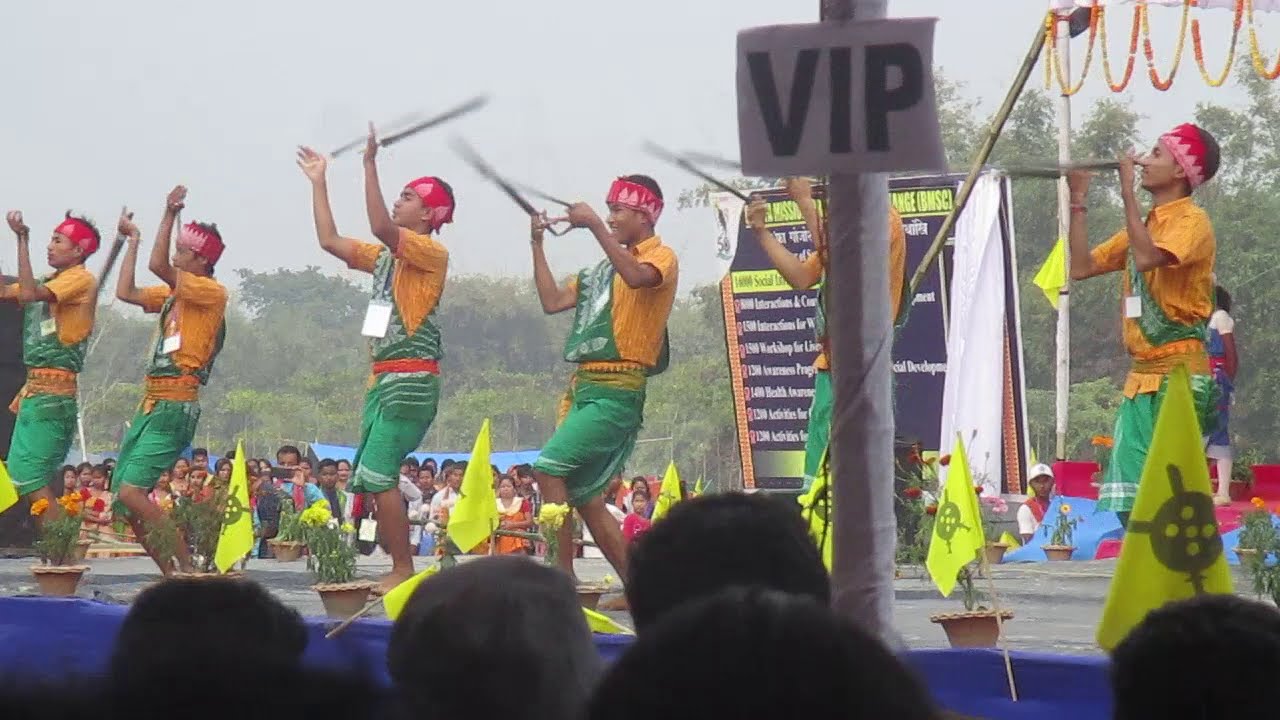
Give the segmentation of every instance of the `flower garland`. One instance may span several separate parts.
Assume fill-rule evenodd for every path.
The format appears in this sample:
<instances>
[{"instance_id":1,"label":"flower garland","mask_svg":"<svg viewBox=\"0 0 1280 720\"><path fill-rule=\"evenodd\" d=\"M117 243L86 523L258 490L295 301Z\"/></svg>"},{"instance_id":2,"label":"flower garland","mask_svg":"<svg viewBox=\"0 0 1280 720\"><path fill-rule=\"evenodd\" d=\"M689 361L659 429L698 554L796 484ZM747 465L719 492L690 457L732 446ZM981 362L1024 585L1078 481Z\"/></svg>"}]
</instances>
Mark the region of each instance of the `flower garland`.
<instances>
[{"instance_id":1,"label":"flower garland","mask_svg":"<svg viewBox=\"0 0 1280 720\"><path fill-rule=\"evenodd\" d=\"M1064 74L1062 64L1058 59L1058 41L1057 24L1067 19L1052 12L1047 13L1045 25L1047 54L1046 76L1051 66L1055 73L1061 93L1065 96L1073 96L1081 90L1087 78L1091 65L1098 32L1101 8L1096 3L1090 8L1089 40L1079 81L1074 85L1070 85L1069 80Z\"/></svg>"},{"instance_id":2,"label":"flower garland","mask_svg":"<svg viewBox=\"0 0 1280 720\"><path fill-rule=\"evenodd\" d=\"M1275 65L1268 69L1259 47L1254 16L1254 8L1252 0L1241 0L1247 7L1247 13L1252 60L1255 70L1260 76L1270 80L1280 79L1280 57L1278 57Z\"/></svg>"},{"instance_id":3,"label":"flower garland","mask_svg":"<svg viewBox=\"0 0 1280 720\"><path fill-rule=\"evenodd\" d=\"M1112 92L1121 92L1128 86L1134 73L1139 32L1141 20L1140 7L1135 7L1132 19L1127 61L1123 76L1119 83L1115 82L1109 56L1106 28L1106 22L1105 11L1099 16L1099 40L1102 46L1102 64L1105 79Z\"/></svg>"},{"instance_id":4,"label":"flower garland","mask_svg":"<svg viewBox=\"0 0 1280 720\"><path fill-rule=\"evenodd\" d=\"M1173 63L1166 78L1162 79L1156 67L1150 33L1148 7L1145 2L1138 5L1143 36L1143 44L1144 54L1147 61L1148 73L1153 86L1160 91L1167 91L1171 86L1181 62L1187 32L1191 6L1195 0L1184 0L1179 35L1175 48Z\"/></svg>"},{"instance_id":5,"label":"flower garland","mask_svg":"<svg viewBox=\"0 0 1280 720\"><path fill-rule=\"evenodd\" d=\"M1211 87L1219 87L1224 84L1235 61L1237 50L1239 33L1241 29L1245 3L1249 1L1252 8L1251 0L1236 0L1233 22L1233 27L1228 56L1224 68L1216 79L1209 74L1204 61L1199 18L1194 19L1191 24L1191 31L1193 43L1193 50L1199 71L1204 81Z\"/></svg>"}]
</instances>

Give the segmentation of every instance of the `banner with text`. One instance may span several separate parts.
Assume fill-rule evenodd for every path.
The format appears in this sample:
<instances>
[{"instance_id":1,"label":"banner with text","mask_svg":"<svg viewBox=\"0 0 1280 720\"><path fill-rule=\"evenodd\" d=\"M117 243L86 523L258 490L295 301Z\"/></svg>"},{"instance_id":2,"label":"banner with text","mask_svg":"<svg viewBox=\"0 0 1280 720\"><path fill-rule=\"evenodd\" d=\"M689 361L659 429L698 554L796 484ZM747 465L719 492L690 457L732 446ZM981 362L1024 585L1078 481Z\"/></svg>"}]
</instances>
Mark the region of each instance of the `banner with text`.
<instances>
[{"instance_id":1,"label":"banner with text","mask_svg":"<svg viewBox=\"0 0 1280 720\"><path fill-rule=\"evenodd\" d=\"M816 289L793 290L772 265L753 232L744 223L739 210L737 225L738 240L729 274L721 283L744 487L777 490L799 489L801 483L808 418L815 376L813 362L819 349L813 328L818 295ZM950 242L916 292L906 325L899 331L893 350L897 436L921 440L926 450L937 450L946 369L947 279L952 265ZM890 181L890 198L902 217L907 247L905 268L908 281L953 205L961 175L895 178ZM788 251L805 258L813 251L813 242L796 206L781 189L758 192L769 202L768 227ZM1016 342L1014 374L1021 380L1021 339ZM1022 427L1022 413L1015 413L1005 425ZM1013 407L1023 406L1020 393Z\"/></svg>"}]
</instances>

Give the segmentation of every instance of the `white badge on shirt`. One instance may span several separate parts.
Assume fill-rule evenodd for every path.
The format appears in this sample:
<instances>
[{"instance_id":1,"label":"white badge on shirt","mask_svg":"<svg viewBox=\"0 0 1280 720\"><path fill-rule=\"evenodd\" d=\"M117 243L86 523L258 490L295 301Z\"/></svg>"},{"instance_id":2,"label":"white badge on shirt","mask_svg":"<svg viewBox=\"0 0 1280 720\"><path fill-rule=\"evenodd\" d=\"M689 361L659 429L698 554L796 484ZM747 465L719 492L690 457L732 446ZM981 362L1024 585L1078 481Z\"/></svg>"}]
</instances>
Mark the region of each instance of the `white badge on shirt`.
<instances>
[{"instance_id":1,"label":"white badge on shirt","mask_svg":"<svg viewBox=\"0 0 1280 720\"><path fill-rule=\"evenodd\" d=\"M161 353L167 355L174 353L181 347L181 333L166 337L162 340Z\"/></svg>"},{"instance_id":2,"label":"white badge on shirt","mask_svg":"<svg viewBox=\"0 0 1280 720\"><path fill-rule=\"evenodd\" d=\"M364 542L375 542L377 539L377 522L371 518L366 518L361 521L358 536L358 540Z\"/></svg>"},{"instance_id":3,"label":"white badge on shirt","mask_svg":"<svg viewBox=\"0 0 1280 720\"><path fill-rule=\"evenodd\" d=\"M50 336L57 332L57 324L56 319L51 317L41 321L40 326L40 331L42 336Z\"/></svg>"},{"instance_id":4,"label":"white badge on shirt","mask_svg":"<svg viewBox=\"0 0 1280 720\"><path fill-rule=\"evenodd\" d=\"M1129 296L1125 298L1124 308L1125 318L1134 319L1142 317L1142 304L1141 297L1137 296Z\"/></svg>"},{"instance_id":5,"label":"white badge on shirt","mask_svg":"<svg viewBox=\"0 0 1280 720\"><path fill-rule=\"evenodd\" d=\"M390 303L374 300L369 303L361 332L362 336L373 338L384 338L388 329L391 317L392 307Z\"/></svg>"}]
</instances>

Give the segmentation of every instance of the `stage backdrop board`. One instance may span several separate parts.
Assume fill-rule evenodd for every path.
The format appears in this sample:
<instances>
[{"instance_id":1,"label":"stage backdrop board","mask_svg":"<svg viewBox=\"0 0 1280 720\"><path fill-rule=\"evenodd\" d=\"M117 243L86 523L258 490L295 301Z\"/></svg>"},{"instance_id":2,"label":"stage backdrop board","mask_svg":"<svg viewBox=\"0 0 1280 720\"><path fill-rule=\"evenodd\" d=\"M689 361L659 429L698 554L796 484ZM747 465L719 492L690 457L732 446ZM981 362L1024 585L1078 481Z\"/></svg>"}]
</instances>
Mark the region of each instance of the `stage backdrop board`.
<instances>
[{"instance_id":1,"label":"stage backdrop board","mask_svg":"<svg viewBox=\"0 0 1280 720\"><path fill-rule=\"evenodd\" d=\"M813 361L818 351L813 325L818 294L816 289L793 290L770 263L757 238L741 217L741 204L719 194L712 198L721 232L720 247L733 246L722 237L736 225L737 240L729 270L721 285L740 454L746 488L793 491L801 486L808 417L814 382ZM947 302L952 251L949 243L918 289L905 326L899 331L893 350L897 435L920 440L926 451L938 451L946 367ZM890 197L901 216L906 237L906 273L908 282L952 207L962 175L898 177L890 180ZM1020 483L1016 469L1024 460L1025 409L1021 391L1022 353L1015 306L1009 314L1011 348L1005 430L1015 433L1006 462L1005 486L1016 490ZM807 258L814 244L796 206L780 188L759 192L770 204L768 226L789 251ZM1006 251L1012 253L1012 232L1006 232Z\"/></svg>"}]
</instances>

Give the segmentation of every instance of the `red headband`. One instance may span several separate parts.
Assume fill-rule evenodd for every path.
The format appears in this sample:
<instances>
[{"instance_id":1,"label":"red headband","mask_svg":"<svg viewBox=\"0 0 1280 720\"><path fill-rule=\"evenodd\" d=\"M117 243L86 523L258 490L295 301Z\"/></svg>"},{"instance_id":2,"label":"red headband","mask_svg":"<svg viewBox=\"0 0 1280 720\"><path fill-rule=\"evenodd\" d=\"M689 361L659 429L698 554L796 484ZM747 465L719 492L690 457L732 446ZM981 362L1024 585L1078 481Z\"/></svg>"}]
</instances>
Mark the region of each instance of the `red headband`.
<instances>
[{"instance_id":1,"label":"red headband","mask_svg":"<svg viewBox=\"0 0 1280 720\"><path fill-rule=\"evenodd\" d=\"M429 210L428 232L435 232L445 224L452 222L455 204L453 199L441 180L431 176L424 176L408 183L406 187L414 191Z\"/></svg>"},{"instance_id":2,"label":"red headband","mask_svg":"<svg viewBox=\"0 0 1280 720\"><path fill-rule=\"evenodd\" d=\"M1200 129L1193 124L1185 123L1177 126L1159 138L1159 142L1173 157L1178 166L1182 168L1191 188L1194 189L1208 180L1205 162L1206 146Z\"/></svg>"},{"instance_id":3,"label":"red headband","mask_svg":"<svg viewBox=\"0 0 1280 720\"><path fill-rule=\"evenodd\" d=\"M663 210L664 206L663 200L647 187L624 179L620 178L612 183L606 199L607 204L620 206L637 211L647 216L651 224L655 225Z\"/></svg>"},{"instance_id":4,"label":"red headband","mask_svg":"<svg viewBox=\"0 0 1280 720\"><path fill-rule=\"evenodd\" d=\"M73 217L68 217L55 228L54 232L65 236L74 244L80 248L86 257L97 251L99 247L99 241L96 234L90 225L84 221Z\"/></svg>"},{"instance_id":5,"label":"red headband","mask_svg":"<svg viewBox=\"0 0 1280 720\"><path fill-rule=\"evenodd\" d=\"M177 243L177 247L188 249L206 259L211 265L215 265L225 249L225 244L214 234L192 222L187 224L182 227Z\"/></svg>"}]
</instances>

